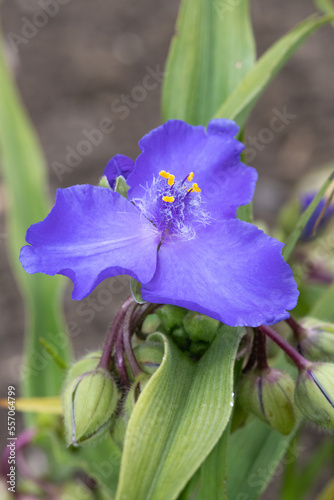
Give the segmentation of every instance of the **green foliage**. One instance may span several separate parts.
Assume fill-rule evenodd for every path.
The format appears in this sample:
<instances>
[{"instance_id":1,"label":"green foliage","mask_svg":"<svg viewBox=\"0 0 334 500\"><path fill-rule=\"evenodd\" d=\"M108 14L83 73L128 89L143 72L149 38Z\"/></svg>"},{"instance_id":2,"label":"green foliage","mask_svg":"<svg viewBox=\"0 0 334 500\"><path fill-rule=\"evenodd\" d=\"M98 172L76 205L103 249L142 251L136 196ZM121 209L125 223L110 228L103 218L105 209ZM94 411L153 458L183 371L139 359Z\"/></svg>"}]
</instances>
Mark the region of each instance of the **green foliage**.
<instances>
[{"instance_id":1,"label":"green foliage","mask_svg":"<svg viewBox=\"0 0 334 500\"><path fill-rule=\"evenodd\" d=\"M313 16L303 21L266 51L231 94L227 100L222 100L221 106L214 114L215 118L223 117L232 119L238 123L240 127L243 127L252 109L263 92L272 79L283 65L287 61L306 38L318 28L326 23L334 20L334 15L321 17Z\"/></svg>"},{"instance_id":2,"label":"green foliage","mask_svg":"<svg viewBox=\"0 0 334 500\"><path fill-rule=\"evenodd\" d=\"M228 452L227 490L229 499L244 498L248 500L257 500L264 491L284 456L293 437L293 433L288 436L283 436L278 432L270 428L259 420L255 419L231 435L229 443Z\"/></svg>"},{"instance_id":3,"label":"green foliage","mask_svg":"<svg viewBox=\"0 0 334 500\"><path fill-rule=\"evenodd\" d=\"M333 14L334 12L334 5L332 1L333 0L314 0L314 3L319 10L325 14Z\"/></svg>"},{"instance_id":4,"label":"green foliage","mask_svg":"<svg viewBox=\"0 0 334 500\"><path fill-rule=\"evenodd\" d=\"M334 322L334 306L333 308L334 300L334 284L332 284L323 294L314 305L310 312L310 316L317 318L321 320L330 322Z\"/></svg>"},{"instance_id":5,"label":"green foliage","mask_svg":"<svg viewBox=\"0 0 334 500\"><path fill-rule=\"evenodd\" d=\"M22 105L5 62L3 53L0 46L0 79L1 83L0 102L0 140L1 162L9 209L7 217L8 244L8 253L11 265L25 302L27 317L27 327L25 341L25 369L23 379L23 396L50 396L59 394L63 378L63 371L45 349L39 340L42 335L46 343L53 348L54 352L67 363L70 359L71 347L65 332L65 326L59 310L59 302L61 286L61 278L49 277L42 275L28 275L22 268L18 260L20 249L24 244L24 237L29 226L45 217L49 211L45 165L40 148L31 124Z\"/></svg>"},{"instance_id":6,"label":"green foliage","mask_svg":"<svg viewBox=\"0 0 334 500\"><path fill-rule=\"evenodd\" d=\"M244 330L223 327L217 335L215 340L199 362L195 363L181 353L172 341L160 333L151 337L163 339L165 346L165 353L161 366L152 377L141 394L131 416L126 433L117 500L137 498L135 500L171 500L175 499L218 441L228 423L232 409L233 371L235 355Z\"/></svg>"},{"instance_id":7,"label":"green foliage","mask_svg":"<svg viewBox=\"0 0 334 500\"><path fill-rule=\"evenodd\" d=\"M175 118L184 120L191 124L199 124L206 125L218 108L228 97L240 81L248 72L254 63L255 55L254 42L250 19L248 0L241 0L230 6L226 2L217 0L182 0L176 27L176 33L172 41L166 68L166 76L164 81L162 102L164 120Z\"/></svg>"}]
</instances>

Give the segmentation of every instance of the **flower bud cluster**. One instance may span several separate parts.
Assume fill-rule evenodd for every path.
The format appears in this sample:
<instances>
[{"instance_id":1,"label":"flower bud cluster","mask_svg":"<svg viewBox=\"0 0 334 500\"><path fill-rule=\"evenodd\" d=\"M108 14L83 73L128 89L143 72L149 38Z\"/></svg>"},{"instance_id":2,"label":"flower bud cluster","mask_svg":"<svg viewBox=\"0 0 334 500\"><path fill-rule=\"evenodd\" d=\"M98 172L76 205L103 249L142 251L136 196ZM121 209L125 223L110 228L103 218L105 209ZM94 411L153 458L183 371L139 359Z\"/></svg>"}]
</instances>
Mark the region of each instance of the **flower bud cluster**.
<instances>
[{"instance_id":1,"label":"flower bud cluster","mask_svg":"<svg viewBox=\"0 0 334 500\"><path fill-rule=\"evenodd\" d=\"M214 339L217 333L219 325L218 321L202 314L184 309L176 306L165 305L157 310L156 314L160 319L159 329L163 332L171 335L173 339L180 349L186 352L194 358L200 357L208 348Z\"/></svg>"}]
</instances>

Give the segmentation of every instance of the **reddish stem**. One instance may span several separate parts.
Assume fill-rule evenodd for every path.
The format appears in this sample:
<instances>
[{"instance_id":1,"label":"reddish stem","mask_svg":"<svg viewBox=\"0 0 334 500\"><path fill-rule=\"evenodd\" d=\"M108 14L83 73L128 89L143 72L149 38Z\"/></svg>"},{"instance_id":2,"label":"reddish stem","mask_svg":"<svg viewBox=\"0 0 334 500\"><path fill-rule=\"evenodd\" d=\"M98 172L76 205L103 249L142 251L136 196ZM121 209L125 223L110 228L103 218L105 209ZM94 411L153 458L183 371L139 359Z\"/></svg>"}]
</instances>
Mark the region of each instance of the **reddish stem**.
<instances>
[{"instance_id":1,"label":"reddish stem","mask_svg":"<svg viewBox=\"0 0 334 500\"><path fill-rule=\"evenodd\" d=\"M289 318L285 320L286 322L290 327L293 331L298 341L299 339L299 341L305 336L306 330L306 329L301 326L291 315Z\"/></svg>"},{"instance_id":2,"label":"reddish stem","mask_svg":"<svg viewBox=\"0 0 334 500\"><path fill-rule=\"evenodd\" d=\"M266 348L266 337L264 333L259 329L255 328L254 331L255 338L257 338L257 365L260 370L265 370L269 368L268 366Z\"/></svg>"},{"instance_id":3,"label":"reddish stem","mask_svg":"<svg viewBox=\"0 0 334 500\"><path fill-rule=\"evenodd\" d=\"M116 356L116 361L118 376L119 374L121 384L123 387L127 387L129 385L129 381L126 367L123 349L124 349L123 329L120 329L117 336L115 352Z\"/></svg>"},{"instance_id":4,"label":"reddish stem","mask_svg":"<svg viewBox=\"0 0 334 500\"><path fill-rule=\"evenodd\" d=\"M135 313L136 307L137 309L137 304L132 304L128 309L125 317L123 329L123 339L125 351L126 356L129 363L130 368L134 377L137 377L142 371L140 366L133 352L131 340L132 329L131 321Z\"/></svg>"},{"instance_id":5,"label":"reddish stem","mask_svg":"<svg viewBox=\"0 0 334 500\"><path fill-rule=\"evenodd\" d=\"M109 370L110 366L110 362L113 349L117 339L119 331L121 330L121 326L125 316L127 310L131 305L134 301L132 297L129 297L122 305L115 318L110 329L108 336L106 340L98 367L104 369Z\"/></svg>"},{"instance_id":6,"label":"reddish stem","mask_svg":"<svg viewBox=\"0 0 334 500\"><path fill-rule=\"evenodd\" d=\"M310 366L310 362L302 356L284 339L274 330L270 327L265 325L260 325L259 330L273 340L292 360L296 365L299 370L306 369Z\"/></svg>"}]
</instances>

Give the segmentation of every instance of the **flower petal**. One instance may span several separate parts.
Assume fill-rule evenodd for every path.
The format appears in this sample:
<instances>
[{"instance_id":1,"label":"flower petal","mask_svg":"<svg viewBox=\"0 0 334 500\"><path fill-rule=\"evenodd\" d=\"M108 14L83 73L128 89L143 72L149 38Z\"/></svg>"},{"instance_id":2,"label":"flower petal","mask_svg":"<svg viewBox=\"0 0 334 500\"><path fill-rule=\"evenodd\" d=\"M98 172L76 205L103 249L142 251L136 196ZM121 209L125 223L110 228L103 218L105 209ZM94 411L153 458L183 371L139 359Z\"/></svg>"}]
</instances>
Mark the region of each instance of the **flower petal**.
<instances>
[{"instance_id":1,"label":"flower petal","mask_svg":"<svg viewBox=\"0 0 334 500\"><path fill-rule=\"evenodd\" d=\"M201 187L203 200L207 205L207 211L216 219L235 217L237 207L249 203L253 195L257 178L256 171L240 162L240 153L245 147L233 137L238 131L237 125L232 121L224 119L218 119L210 121L207 131L201 126L192 126L182 121L176 120L171 120L144 136L139 142L142 153L136 160L134 169L127 179L130 189L128 193L129 199L142 197L145 189L151 185L153 177L157 177L158 173L163 170L173 174L181 182L190 172L194 172L194 181Z\"/></svg>"},{"instance_id":2,"label":"flower petal","mask_svg":"<svg viewBox=\"0 0 334 500\"><path fill-rule=\"evenodd\" d=\"M185 241L175 239L163 242L158 254L157 270L153 279L142 287L143 298L147 301L177 305L208 315L230 326L258 326L262 324L273 324L288 317L286 310L290 310L296 305L298 294L297 288L290 268L281 255L283 244L268 236L253 225L237 220L226 220L203 229L196 239Z\"/></svg>"},{"instance_id":3,"label":"flower petal","mask_svg":"<svg viewBox=\"0 0 334 500\"><path fill-rule=\"evenodd\" d=\"M109 184L112 189L114 189L117 177L121 175L126 179L133 169L135 164L133 160L128 157L124 155L118 154L113 157L108 163L105 168L104 174L107 178Z\"/></svg>"},{"instance_id":4,"label":"flower petal","mask_svg":"<svg viewBox=\"0 0 334 500\"><path fill-rule=\"evenodd\" d=\"M105 278L117 275L127 274L144 283L151 279L156 269L156 257L160 236L151 223L146 220L132 204L118 194L108 189L85 185L58 190L55 205L48 216L42 221L31 226L27 232L26 241L30 244L22 248L20 258L23 268L30 274L38 272L50 275L61 274L69 277L74 282L73 299L80 299L86 296Z\"/></svg>"}]
</instances>

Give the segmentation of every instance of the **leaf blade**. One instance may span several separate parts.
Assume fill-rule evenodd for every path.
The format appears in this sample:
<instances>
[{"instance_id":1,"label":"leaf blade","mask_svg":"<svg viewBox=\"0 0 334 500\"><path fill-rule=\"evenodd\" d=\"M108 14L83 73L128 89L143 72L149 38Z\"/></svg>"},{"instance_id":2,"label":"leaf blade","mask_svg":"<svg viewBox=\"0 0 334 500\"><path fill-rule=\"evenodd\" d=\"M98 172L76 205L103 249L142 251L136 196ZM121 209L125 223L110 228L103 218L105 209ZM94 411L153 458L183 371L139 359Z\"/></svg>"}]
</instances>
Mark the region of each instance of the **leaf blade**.
<instances>
[{"instance_id":1,"label":"leaf blade","mask_svg":"<svg viewBox=\"0 0 334 500\"><path fill-rule=\"evenodd\" d=\"M26 231L31 224L39 221L45 217L49 210L47 198L45 163L36 137L16 90L4 58L2 49L0 46L0 78L1 82L0 105L0 150L2 162L2 170L10 207L7 219L8 231L7 247L11 266L24 298L27 314L27 334L25 340L25 364L23 382L23 395L27 397L59 395L64 373L46 353L39 341L41 333L49 344L54 346L59 355L66 361L70 361L71 351L70 344L66 334L63 320L59 310L60 287L61 279L47 277L43 275L29 275L23 271L18 259L20 249L23 244Z\"/></svg>"},{"instance_id":2,"label":"leaf blade","mask_svg":"<svg viewBox=\"0 0 334 500\"><path fill-rule=\"evenodd\" d=\"M226 101L223 101L218 110L214 115L214 119L222 117L231 119L237 122L240 127L243 127L249 114L263 91L283 65L308 36L321 26L329 22L334 20L334 15L330 15L321 17L312 16L299 24L272 46L265 53L257 62Z\"/></svg>"},{"instance_id":3,"label":"leaf blade","mask_svg":"<svg viewBox=\"0 0 334 500\"><path fill-rule=\"evenodd\" d=\"M164 82L162 104L164 120L172 119L181 119L193 125L199 124L206 125L217 108L228 96L254 63L255 57L255 46L250 19L248 0L240 0L234 7L229 7L214 0L182 0L176 27L176 34L172 40L166 67L166 76Z\"/></svg>"},{"instance_id":4,"label":"leaf blade","mask_svg":"<svg viewBox=\"0 0 334 500\"><path fill-rule=\"evenodd\" d=\"M202 359L196 364L184 356L171 341L164 337L165 351L164 361L145 388L137 403L131 416L126 434L117 499L134 498L138 500L173 500L178 495L217 442L228 422L231 411L230 403L233 385L233 368L235 355L243 329L230 329L220 333ZM174 384L177 373L178 383Z\"/></svg>"}]
</instances>

